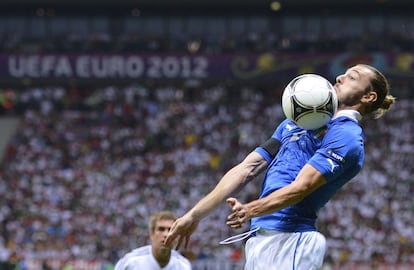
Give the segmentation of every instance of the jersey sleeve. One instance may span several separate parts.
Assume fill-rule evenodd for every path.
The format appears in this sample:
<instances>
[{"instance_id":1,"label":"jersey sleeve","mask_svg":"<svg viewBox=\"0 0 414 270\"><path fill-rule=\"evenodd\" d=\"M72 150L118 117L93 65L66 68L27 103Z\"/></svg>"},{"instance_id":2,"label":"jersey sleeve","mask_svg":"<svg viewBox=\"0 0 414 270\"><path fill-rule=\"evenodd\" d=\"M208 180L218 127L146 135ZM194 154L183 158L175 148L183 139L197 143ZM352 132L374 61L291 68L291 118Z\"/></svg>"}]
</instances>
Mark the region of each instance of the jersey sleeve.
<instances>
[{"instance_id":1,"label":"jersey sleeve","mask_svg":"<svg viewBox=\"0 0 414 270\"><path fill-rule=\"evenodd\" d=\"M311 165L323 174L327 181L333 181L341 176L345 176L345 178L350 179L358 173L362 167L364 157L363 140L362 135L342 128L336 128L328 131L325 136L320 147L308 162Z\"/></svg>"},{"instance_id":2,"label":"jersey sleeve","mask_svg":"<svg viewBox=\"0 0 414 270\"><path fill-rule=\"evenodd\" d=\"M288 122L288 120L286 119L278 125L273 134L272 137L273 138L280 142L282 139L282 133L284 128ZM259 146L257 148L256 146L255 152L259 153L269 164L271 162L273 158L263 147Z\"/></svg>"}]
</instances>

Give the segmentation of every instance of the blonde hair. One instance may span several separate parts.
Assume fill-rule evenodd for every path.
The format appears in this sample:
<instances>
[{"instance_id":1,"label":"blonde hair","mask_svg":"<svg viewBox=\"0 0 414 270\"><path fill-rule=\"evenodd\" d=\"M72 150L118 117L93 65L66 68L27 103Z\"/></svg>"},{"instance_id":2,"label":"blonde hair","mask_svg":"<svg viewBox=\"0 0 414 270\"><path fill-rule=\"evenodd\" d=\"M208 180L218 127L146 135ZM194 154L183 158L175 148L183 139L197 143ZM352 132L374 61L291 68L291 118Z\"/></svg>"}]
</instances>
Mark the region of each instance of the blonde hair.
<instances>
[{"instance_id":1,"label":"blonde hair","mask_svg":"<svg viewBox=\"0 0 414 270\"><path fill-rule=\"evenodd\" d=\"M152 215L149 222L149 229L150 233L154 232L156 225L159 220L176 220L176 218L175 214L170 211L161 211Z\"/></svg>"},{"instance_id":2,"label":"blonde hair","mask_svg":"<svg viewBox=\"0 0 414 270\"><path fill-rule=\"evenodd\" d=\"M384 113L388 111L394 103L395 103L396 99L395 97L389 94L385 96L385 97L379 108L377 109L373 112L375 120L376 119L377 119L384 115Z\"/></svg>"},{"instance_id":3,"label":"blonde hair","mask_svg":"<svg viewBox=\"0 0 414 270\"><path fill-rule=\"evenodd\" d=\"M390 89L390 86L386 78L379 70L372 66L364 64L358 64L371 70L375 74L370 79L370 84L371 82L370 88L366 91L372 91L376 92L377 96L377 100L373 103L371 107L367 112L373 114L375 119L380 118L384 113L388 111L395 102L396 98L389 93Z\"/></svg>"}]
</instances>

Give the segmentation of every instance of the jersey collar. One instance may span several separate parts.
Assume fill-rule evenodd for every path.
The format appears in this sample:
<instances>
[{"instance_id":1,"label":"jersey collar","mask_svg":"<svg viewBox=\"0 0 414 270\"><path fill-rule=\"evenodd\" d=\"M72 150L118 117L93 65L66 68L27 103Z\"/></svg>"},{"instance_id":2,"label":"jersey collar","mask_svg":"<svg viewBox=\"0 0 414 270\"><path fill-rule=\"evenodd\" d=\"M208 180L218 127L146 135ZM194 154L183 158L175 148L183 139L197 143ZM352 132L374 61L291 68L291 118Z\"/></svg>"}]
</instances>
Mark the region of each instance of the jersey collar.
<instances>
[{"instance_id":1,"label":"jersey collar","mask_svg":"<svg viewBox=\"0 0 414 270\"><path fill-rule=\"evenodd\" d=\"M355 110L345 109L347 110L342 110L338 111L334 117L335 118L337 118L341 116L345 116L352 119L353 120L357 122L358 122L362 119L362 115L357 111Z\"/></svg>"}]
</instances>

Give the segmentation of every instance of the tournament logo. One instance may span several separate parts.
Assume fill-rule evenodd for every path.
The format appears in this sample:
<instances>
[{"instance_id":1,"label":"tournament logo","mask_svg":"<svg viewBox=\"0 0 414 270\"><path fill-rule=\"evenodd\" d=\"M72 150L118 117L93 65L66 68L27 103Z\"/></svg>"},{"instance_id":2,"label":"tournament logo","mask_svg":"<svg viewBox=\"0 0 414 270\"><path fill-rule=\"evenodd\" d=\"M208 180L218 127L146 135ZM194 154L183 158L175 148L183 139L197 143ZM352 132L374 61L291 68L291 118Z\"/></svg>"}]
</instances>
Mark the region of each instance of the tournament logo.
<instances>
[{"instance_id":1,"label":"tournament logo","mask_svg":"<svg viewBox=\"0 0 414 270\"><path fill-rule=\"evenodd\" d=\"M341 163L344 163L345 161L344 157L343 157L340 155L336 153L331 149L328 149L327 152L328 156L337 161Z\"/></svg>"}]
</instances>

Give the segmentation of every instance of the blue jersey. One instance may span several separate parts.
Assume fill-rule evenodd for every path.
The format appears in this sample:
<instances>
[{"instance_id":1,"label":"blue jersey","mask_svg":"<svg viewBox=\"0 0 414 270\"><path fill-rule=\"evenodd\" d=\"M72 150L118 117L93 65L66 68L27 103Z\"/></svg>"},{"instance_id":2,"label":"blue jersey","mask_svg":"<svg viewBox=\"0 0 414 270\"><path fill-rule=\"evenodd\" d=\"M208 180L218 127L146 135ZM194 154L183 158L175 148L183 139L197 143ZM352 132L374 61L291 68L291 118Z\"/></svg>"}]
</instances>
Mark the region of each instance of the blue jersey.
<instances>
[{"instance_id":1,"label":"blue jersey","mask_svg":"<svg viewBox=\"0 0 414 270\"><path fill-rule=\"evenodd\" d=\"M318 210L327 203L338 190L349 181L361 170L364 158L363 132L357 121L347 116L339 116L329 122L326 130L307 131L300 128L288 120L283 121L277 128L273 135L281 144L278 154L273 160L263 148L259 147L255 150L270 162L263 181L260 198L265 197L274 191L291 183L305 164L309 164L322 173L328 182L309 195L299 203L270 214L252 219L251 228L263 228L287 232L299 232L316 230L315 224Z\"/></svg>"}]
</instances>

